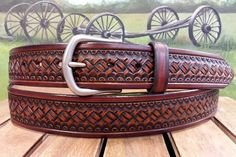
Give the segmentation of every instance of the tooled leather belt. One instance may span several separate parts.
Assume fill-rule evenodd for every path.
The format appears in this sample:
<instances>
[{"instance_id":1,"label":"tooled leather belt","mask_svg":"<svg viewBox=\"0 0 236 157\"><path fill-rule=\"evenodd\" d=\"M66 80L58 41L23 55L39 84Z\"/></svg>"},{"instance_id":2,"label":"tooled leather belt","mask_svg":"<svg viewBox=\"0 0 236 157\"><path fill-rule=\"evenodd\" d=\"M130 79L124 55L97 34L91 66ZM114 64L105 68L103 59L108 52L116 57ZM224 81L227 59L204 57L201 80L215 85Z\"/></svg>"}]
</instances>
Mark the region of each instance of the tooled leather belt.
<instances>
[{"instance_id":1,"label":"tooled leather belt","mask_svg":"<svg viewBox=\"0 0 236 157\"><path fill-rule=\"evenodd\" d=\"M9 75L10 79L9 94L9 101L11 118L14 123L30 129L53 133L85 137L115 137L144 135L171 131L186 127L203 121L213 116L217 110L218 94L218 88L224 88L233 80L233 72L231 68L223 59L216 55L201 52L169 48L164 44L153 42L146 46L142 45L108 42L103 39L98 39L91 37L78 35L73 38L69 44L36 45L19 47L11 50L9 62ZM147 89L146 92L116 93L122 89ZM64 91L69 87L72 92ZM47 91L43 90L47 87Z\"/></svg>"}]
</instances>

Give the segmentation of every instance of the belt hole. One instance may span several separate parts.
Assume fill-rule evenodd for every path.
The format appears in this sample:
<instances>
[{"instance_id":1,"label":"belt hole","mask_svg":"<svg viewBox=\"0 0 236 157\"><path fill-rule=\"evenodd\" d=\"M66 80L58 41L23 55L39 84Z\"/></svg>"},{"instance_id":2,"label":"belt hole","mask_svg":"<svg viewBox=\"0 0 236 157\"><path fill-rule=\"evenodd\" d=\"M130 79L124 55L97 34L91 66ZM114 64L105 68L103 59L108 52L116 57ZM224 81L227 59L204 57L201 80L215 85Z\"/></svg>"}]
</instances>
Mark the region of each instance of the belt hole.
<instances>
[{"instance_id":1,"label":"belt hole","mask_svg":"<svg viewBox=\"0 0 236 157\"><path fill-rule=\"evenodd\" d=\"M135 66L137 69L141 68L141 63L136 63Z\"/></svg>"},{"instance_id":2,"label":"belt hole","mask_svg":"<svg viewBox=\"0 0 236 157\"><path fill-rule=\"evenodd\" d=\"M107 65L108 67L112 67L116 65L112 62L108 62Z\"/></svg>"},{"instance_id":3,"label":"belt hole","mask_svg":"<svg viewBox=\"0 0 236 157\"><path fill-rule=\"evenodd\" d=\"M22 62L22 66L26 67L26 62Z\"/></svg>"},{"instance_id":4,"label":"belt hole","mask_svg":"<svg viewBox=\"0 0 236 157\"><path fill-rule=\"evenodd\" d=\"M42 62L38 61L35 61L35 63L37 67L41 67L42 66Z\"/></svg>"}]
</instances>

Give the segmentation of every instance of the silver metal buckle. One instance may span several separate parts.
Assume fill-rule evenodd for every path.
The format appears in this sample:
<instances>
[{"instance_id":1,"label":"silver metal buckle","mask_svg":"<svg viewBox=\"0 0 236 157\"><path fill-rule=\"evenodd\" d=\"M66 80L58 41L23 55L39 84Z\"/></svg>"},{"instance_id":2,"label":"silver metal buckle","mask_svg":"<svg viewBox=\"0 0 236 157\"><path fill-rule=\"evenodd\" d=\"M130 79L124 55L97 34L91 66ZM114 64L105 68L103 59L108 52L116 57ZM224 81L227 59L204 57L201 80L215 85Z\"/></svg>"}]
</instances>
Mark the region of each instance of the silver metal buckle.
<instances>
[{"instance_id":1,"label":"silver metal buckle","mask_svg":"<svg viewBox=\"0 0 236 157\"><path fill-rule=\"evenodd\" d=\"M76 47L80 42L86 41L90 41L109 42L123 42L119 40L115 40L100 38L95 37L86 35L76 35L70 40L66 48L63 56L62 65L63 74L67 84L70 90L77 95L82 96L86 96L95 95L103 93L119 93L122 91L120 90L98 90L82 88L78 87L73 76L72 69L73 68L79 67L80 68L86 67L86 65L85 63L77 62L72 62L73 54Z\"/></svg>"}]
</instances>

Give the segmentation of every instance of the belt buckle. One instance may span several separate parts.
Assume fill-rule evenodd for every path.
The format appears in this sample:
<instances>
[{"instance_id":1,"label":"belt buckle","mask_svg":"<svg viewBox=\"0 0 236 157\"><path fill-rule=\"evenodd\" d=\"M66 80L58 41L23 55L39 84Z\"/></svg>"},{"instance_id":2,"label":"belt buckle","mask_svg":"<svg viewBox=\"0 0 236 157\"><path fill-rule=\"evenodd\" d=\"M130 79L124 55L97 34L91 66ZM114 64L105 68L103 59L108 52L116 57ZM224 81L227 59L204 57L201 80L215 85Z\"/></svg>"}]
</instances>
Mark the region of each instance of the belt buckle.
<instances>
[{"instance_id":1,"label":"belt buckle","mask_svg":"<svg viewBox=\"0 0 236 157\"><path fill-rule=\"evenodd\" d=\"M80 88L76 83L73 75L72 68L81 68L86 67L86 64L85 63L77 62L72 62L73 54L76 47L80 42L87 41L109 42L123 42L120 40L115 40L100 38L92 36L86 35L76 35L70 40L66 48L63 56L62 65L63 74L66 82L70 90L74 93L79 96L86 96L95 95L103 93L119 93L122 91L120 90L99 90L83 88Z\"/></svg>"}]
</instances>

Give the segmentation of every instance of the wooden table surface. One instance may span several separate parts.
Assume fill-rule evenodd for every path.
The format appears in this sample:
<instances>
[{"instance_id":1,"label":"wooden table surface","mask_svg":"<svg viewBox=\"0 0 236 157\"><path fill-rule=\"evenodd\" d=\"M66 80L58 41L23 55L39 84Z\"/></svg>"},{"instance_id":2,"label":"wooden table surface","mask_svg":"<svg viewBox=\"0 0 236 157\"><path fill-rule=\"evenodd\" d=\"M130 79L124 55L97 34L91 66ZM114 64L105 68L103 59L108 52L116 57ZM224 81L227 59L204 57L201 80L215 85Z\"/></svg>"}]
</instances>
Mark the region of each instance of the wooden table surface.
<instances>
[{"instance_id":1,"label":"wooden table surface","mask_svg":"<svg viewBox=\"0 0 236 157\"><path fill-rule=\"evenodd\" d=\"M148 136L132 138L116 138L112 139L86 138L75 138L62 136L58 136L29 130L11 124L7 100L0 102L0 156L14 157L23 156L41 156L43 157L48 156L63 157L67 156L86 157L102 156L107 157L166 157L171 156L194 157L236 157L236 101L227 97L220 97L218 112L214 118L200 125L178 131L152 136Z\"/></svg>"}]
</instances>

